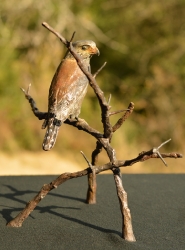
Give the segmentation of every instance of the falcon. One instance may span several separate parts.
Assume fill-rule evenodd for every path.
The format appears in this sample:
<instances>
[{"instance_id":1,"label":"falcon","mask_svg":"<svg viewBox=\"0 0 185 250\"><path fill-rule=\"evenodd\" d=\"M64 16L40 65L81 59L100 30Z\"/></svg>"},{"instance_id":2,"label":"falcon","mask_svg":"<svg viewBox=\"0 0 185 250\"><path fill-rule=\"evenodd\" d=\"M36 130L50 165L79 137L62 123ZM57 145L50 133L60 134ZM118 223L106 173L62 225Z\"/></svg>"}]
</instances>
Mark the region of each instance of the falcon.
<instances>
[{"instance_id":1,"label":"falcon","mask_svg":"<svg viewBox=\"0 0 185 250\"><path fill-rule=\"evenodd\" d=\"M43 150L48 151L52 149L56 141L59 129L63 122L68 118L77 119L80 113L82 102L87 91L88 84L89 82L86 76L79 67L75 59L72 54L68 51L66 55L59 65L53 78L51 84L49 91L48 102L48 115L43 124L42 127L47 129L43 142ZM95 54L100 55L99 51L94 42L90 40L82 40L72 43L72 44L75 51L80 57L84 66L85 66L86 70L90 71L90 58Z\"/></svg>"}]
</instances>

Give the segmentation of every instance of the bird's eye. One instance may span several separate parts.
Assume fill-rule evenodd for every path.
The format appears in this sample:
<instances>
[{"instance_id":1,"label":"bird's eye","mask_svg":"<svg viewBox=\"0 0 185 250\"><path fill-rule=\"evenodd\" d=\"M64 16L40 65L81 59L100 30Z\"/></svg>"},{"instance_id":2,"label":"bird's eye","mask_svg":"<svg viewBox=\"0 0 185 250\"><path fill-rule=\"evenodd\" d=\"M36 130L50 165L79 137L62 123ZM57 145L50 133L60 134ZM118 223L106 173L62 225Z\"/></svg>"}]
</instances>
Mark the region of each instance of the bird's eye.
<instances>
[{"instance_id":1,"label":"bird's eye","mask_svg":"<svg viewBox=\"0 0 185 250\"><path fill-rule=\"evenodd\" d=\"M82 50L87 50L89 46L87 45L83 45L82 48Z\"/></svg>"}]
</instances>

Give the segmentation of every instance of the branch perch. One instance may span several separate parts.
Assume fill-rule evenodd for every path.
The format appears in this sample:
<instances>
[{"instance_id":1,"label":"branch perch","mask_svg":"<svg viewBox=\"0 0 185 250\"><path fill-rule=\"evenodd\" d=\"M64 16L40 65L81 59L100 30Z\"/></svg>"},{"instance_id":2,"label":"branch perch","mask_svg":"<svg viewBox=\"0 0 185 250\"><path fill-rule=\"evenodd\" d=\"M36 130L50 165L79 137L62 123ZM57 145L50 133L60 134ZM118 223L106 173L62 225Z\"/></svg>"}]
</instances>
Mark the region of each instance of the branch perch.
<instances>
[{"instance_id":1,"label":"branch perch","mask_svg":"<svg viewBox=\"0 0 185 250\"><path fill-rule=\"evenodd\" d=\"M111 94L107 102L102 90L100 88L96 82L95 78L100 71L102 70L106 63L92 75L91 73L86 70L80 58L75 52L71 42L74 36L74 32L70 41L68 41L45 22L41 24L58 37L63 44L67 47L76 60L80 68L88 78L90 86L92 87L97 98L101 109L101 119L103 127L103 134L90 126L86 121L81 119L75 120L68 119L64 122L93 136L96 140L96 147L92 154L92 158L91 163L87 158L83 152L81 152L88 165L88 168L74 173L64 173L50 183L44 185L35 197L27 203L25 208L13 219L6 225L13 227L21 227L24 221L39 203L52 189L56 188L67 180L88 175L88 182L87 203L92 204L96 203L96 175L107 170L112 170L114 177L116 187L122 215L122 237L126 240L131 242L136 240L133 231L130 211L128 205L127 194L123 187L120 172L120 168L123 167L131 166L136 163L148 160L152 158L160 158L166 164L163 158L182 158L182 154L176 153L160 153L159 149L170 140L166 141L156 148L151 149L148 151L142 152L135 158L128 160L117 160L115 151L110 144L113 134L119 129L132 113L134 109L134 103L131 102L123 115L117 121L114 126L111 125L110 120L110 116L124 111L122 110L110 112L110 106ZM41 112L39 111L33 98L29 94L31 85L30 84L27 90L22 89L23 92L30 105L33 112L36 117L41 120L47 117L47 112ZM98 157L104 147L109 159L109 160L106 164L98 166Z\"/></svg>"}]
</instances>

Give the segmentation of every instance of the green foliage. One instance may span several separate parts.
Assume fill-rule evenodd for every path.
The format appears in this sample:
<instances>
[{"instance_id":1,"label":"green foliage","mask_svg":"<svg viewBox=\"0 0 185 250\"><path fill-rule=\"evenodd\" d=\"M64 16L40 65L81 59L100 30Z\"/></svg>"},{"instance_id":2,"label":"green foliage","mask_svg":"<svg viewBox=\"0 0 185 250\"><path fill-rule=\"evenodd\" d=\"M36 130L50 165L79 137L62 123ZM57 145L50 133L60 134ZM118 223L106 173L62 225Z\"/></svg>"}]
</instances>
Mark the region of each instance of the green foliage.
<instances>
[{"instance_id":1,"label":"green foliage","mask_svg":"<svg viewBox=\"0 0 185 250\"><path fill-rule=\"evenodd\" d=\"M138 141L142 144L147 144L151 146L157 146L163 141L171 137L173 141L172 146L177 149L183 147L185 119L183 103L185 99L184 89L185 67L185 2L181 0L152 0L130 1L114 0L84 0L64 1L50 0L40 1L22 0L19 4L14 0L9 0L2 3L0 7L0 49L1 53L0 68L0 99L1 135L0 148L7 150L23 149L40 150L44 132L40 130L41 124L31 113L30 107L21 92L20 87L26 88L31 81L32 85L31 93L37 102L39 109L47 111L47 98L49 85L56 68L65 52L64 46L51 34L40 25L45 20L69 40L74 30L76 33L76 39L92 39L97 43L101 53L100 58L94 57L92 61L92 71L96 70L107 60L107 65L98 76L97 80L107 97L112 93L112 105L114 110L126 108L131 100L135 103L135 110L127 124L122 130L128 142ZM91 125L101 130L100 111L93 91L89 90L83 106L81 116L88 120ZM65 132L60 132L59 141L55 146L61 151L62 147L79 149L82 144L86 145L87 136L76 144L73 139L78 132L65 126ZM93 139L90 146L95 144Z\"/></svg>"}]
</instances>

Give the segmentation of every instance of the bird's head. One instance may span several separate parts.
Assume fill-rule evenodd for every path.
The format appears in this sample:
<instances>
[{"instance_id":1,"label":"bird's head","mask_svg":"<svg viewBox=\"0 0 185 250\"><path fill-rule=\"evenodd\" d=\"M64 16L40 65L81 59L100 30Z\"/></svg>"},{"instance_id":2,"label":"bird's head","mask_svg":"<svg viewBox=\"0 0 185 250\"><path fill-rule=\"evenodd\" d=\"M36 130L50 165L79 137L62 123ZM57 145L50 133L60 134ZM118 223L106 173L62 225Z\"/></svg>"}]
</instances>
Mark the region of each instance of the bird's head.
<instances>
[{"instance_id":1,"label":"bird's head","mask_svg":"<svg viewBox=\"0 0 185 250\"><path fill-rule=\"evenodd\" d=\"M93 55L95 54L99 56L100 54L100 53L97 47L96 46L95 42L94 42L90 40L79 40L81 41L77 41L73 43L72 44L76 52L83 58L89 58Z\"/></svg>"}]
</instances>

